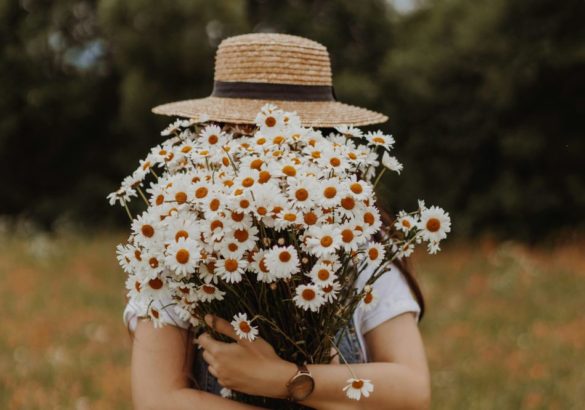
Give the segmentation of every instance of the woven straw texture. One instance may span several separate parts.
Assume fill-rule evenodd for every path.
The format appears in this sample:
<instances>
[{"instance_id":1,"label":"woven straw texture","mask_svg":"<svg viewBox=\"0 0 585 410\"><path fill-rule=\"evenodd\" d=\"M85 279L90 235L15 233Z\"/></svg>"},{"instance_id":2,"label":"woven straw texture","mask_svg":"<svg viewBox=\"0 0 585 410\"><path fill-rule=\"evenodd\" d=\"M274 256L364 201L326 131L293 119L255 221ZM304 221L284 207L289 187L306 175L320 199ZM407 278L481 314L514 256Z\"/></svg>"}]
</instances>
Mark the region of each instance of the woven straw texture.
<instances>
[{"instance_id":1,"label":"woven straw texture","mask_svg":"<svg viewBox=\"0 0 585 410\"><path fill-rule=\"evenodd\" d=\"M332 86L332 75L329 54L324 46L314 41L301 37L283 34L267 33L254 33L227 38L220 44L216 53L214 80L226 82L244 82L328 86ZM335 101L286 101L239 98L210 97L174 102L155 107L152 111L157 114L186 117L198 120L204 119L204 114L211 120L247 124L252 124L260 108L268 102L274 103L284 110L297 112L304 126L329 127L344 124L358 126L385 122L388 118L384 115L362 108Z\"/></svg>"}]
</instances>

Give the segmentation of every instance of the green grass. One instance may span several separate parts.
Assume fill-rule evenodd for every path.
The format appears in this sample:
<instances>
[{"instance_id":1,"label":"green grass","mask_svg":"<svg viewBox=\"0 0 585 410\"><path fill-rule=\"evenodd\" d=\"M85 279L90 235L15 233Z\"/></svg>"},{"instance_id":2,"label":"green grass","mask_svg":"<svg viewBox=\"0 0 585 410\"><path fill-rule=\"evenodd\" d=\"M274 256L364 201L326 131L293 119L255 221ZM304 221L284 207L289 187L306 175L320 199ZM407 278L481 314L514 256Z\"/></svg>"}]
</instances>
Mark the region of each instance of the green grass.
<instances>
[{"instance_id":1,"label":"green grass","mask_svg":"<svg viewBox=\"0 0 585 410\"><path fill-rule=\"evenodd\" d=\"M585 260L582 243L535 249L515 243L495 243L485 240L468 244L447 243L442 253L432 257L419 252L414 259L415 270L427 302L427 310L420 327L425 342L432 375L433 409L578 409L585 400L585 280ZM129 373L131 343L122 321L122 310L125 302L124 275L116 263L114 247L125 235L99 235L86 238L70 234L57 237L36 236L7 238L0 243L0 307L3 317L0 323L0 408L13 409L84 408L99 409L131 409Z\"/></svg>"}]
</instances>

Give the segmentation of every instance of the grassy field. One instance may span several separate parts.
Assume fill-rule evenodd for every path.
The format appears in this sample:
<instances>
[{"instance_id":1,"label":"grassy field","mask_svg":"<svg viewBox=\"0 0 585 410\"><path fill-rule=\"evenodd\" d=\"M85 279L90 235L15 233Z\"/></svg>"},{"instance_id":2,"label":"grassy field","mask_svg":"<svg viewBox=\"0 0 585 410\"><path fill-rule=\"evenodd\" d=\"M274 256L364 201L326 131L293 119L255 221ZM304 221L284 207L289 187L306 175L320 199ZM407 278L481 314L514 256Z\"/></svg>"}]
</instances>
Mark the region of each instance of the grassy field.
<instances>
[{"instance_id":1,"label":"grassy field","mask_svg":"<svg viewBox=\"0 0 585 410\"><path fill-rule=\"evenodd\" d=\"M413 262L427 302L427 312L420 325L426 345L433 380L433 409L578 409L585 405L585 270L584 243L533 249L514 243L496 243L486 240L477 243L447 244L438 256L417 255ZM114 245L125 239L123 235L99 235L91 237L64 235L55 238L39 235L24 237L4 235L0 247L0 409L131 409L129 382L130 340L122 321L124 298L124 277L115 260Z\"/></svg>"}]
</instances>

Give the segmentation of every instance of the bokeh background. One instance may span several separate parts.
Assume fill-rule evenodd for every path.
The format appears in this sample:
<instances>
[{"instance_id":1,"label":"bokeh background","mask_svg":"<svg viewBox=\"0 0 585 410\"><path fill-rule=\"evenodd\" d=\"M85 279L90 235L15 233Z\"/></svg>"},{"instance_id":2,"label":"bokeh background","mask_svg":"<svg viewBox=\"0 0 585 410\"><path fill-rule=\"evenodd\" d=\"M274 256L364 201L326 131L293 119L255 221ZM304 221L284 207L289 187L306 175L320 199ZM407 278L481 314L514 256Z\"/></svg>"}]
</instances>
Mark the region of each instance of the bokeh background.
<instances>
[{"instance_id":1,"label":"bokeh background","mask_svg":"<svg viewBox=\"0 0 585 410\"><path fill-rule=\"evenodd\" d=\"M114 246L126 238L128 222L123 210L109 207L105 198L161 138L159 133L171 119L150 114L150 107L173 100L206 96L211 92L214 50L224 37L255 31L280 32L305 36L327 45L332 58L335 91L340 100L386 113L391 120L381 128L396 137L396 154L406 167L400 176L387 176L379 195L392 209L413 209L418 198L445 208L452 215L452 235L437 257L415 253L413 264L429 309L420 326L427 348L433 383L433 409L579 409L585 407L585 237L585 128L582 120L585 113L585 3L581 0L341 0L321 1L217 0L105 0L83 1L0 0L0 311L0 407L12 409L61 408L131 409L129 381L130 340L122 324L125 276L115 261Z\"/></svg>"}]
</instances>

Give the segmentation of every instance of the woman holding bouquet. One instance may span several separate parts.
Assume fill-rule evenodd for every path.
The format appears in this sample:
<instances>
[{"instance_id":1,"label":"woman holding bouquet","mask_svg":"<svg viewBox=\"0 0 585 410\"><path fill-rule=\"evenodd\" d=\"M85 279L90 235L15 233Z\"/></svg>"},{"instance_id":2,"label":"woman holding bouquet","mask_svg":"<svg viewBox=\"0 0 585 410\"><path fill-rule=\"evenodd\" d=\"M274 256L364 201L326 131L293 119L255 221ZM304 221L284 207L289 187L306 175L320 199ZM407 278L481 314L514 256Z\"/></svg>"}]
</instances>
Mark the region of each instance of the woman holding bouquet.
<instances>
[{"instance_id":1,"label":"woman holding bouquet","mask_svg":"<svg viewBox=\"0 0 585 410\"><path fill-rule=\"evenodd\" d=\"M381 177L376 152L383 153L381 169L399 172L402 166L386 153L395 141L381 132L364 134L355 127L387 121L384 115L338 102L333 91L328 53L322 45L300 37L278 34L251 34L224 39L216 55L214 91L210 97L167 104L154 108L155 113L191 118L171 125L162 135L175 134L170 144L156 147L131 178L109 200L121 203L133 218L126 204L137 192L157 211L147 212L133 220L131 241L118 249L119 259L128 274L129 299L123 318L134 335L132 360L132 389L135 408L178 409L314 408L325 409L429 408L430 404L430 377L424 349L417 325L425 310L421 291L402 260L411 253L415 243L426 241L432 254L451 227L448 215L437 207L426 208L421 200L418 211L408 214L402 211L394 223L382 223L382 213L375 208L373 189ZM149 200L140 188L145 172L152 170L158 182L149 189ZM157 175L153 169L158 160L168 173L176 169L176 175ZM200 123L212 124L199 130L193 140L189 126ZM336 129L326 139L317 129ZM353 139L365 139L368 147L362 149Z\"/></svg>"}]
</instances>

